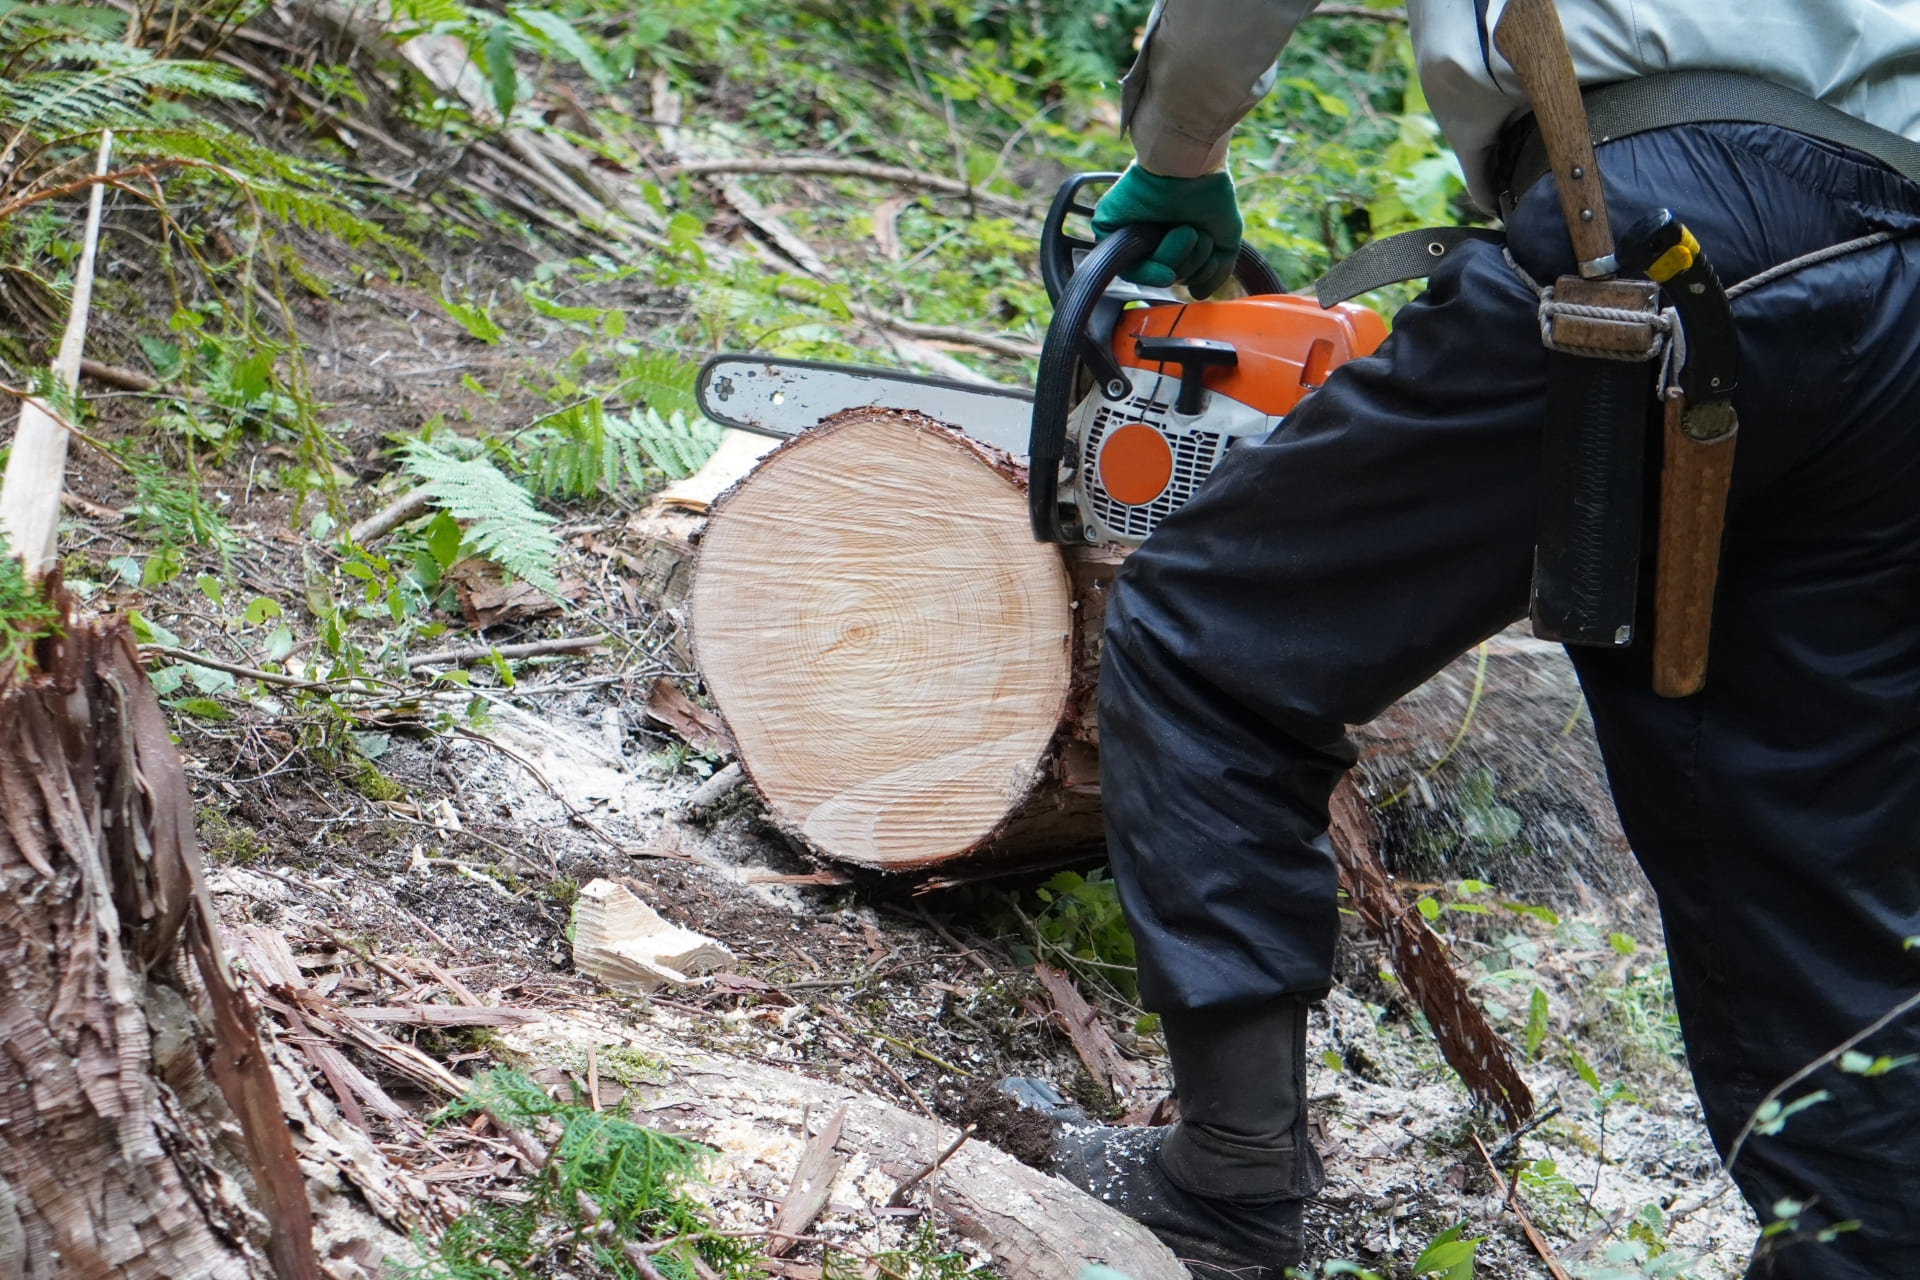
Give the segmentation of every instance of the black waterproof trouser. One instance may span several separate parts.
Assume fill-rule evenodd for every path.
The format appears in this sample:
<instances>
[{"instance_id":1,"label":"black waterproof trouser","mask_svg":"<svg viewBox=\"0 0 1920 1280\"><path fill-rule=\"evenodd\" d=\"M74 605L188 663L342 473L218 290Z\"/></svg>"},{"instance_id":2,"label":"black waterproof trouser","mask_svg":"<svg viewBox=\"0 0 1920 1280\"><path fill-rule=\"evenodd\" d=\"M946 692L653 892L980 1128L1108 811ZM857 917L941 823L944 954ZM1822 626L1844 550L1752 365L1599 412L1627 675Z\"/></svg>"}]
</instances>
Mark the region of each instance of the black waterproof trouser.
<instances>
[{"instance_id":1,"label":"black waterproof trouser","mask_svg":"<svg viewBox=\"0 0 1920 1280\"><path fill-rule=\"evenodd\" d=\"M1268 439L1236 448L1199 495L1126 562L1110 606L1100 695L1103 789L1113 867L1138 945L1143 996L1156 1009L1204 1009L1326 987L1336 933L1336 873L1326 840L1329 792L1355 758L1343 727L1367 721L1472 645L1526 613L1547 371L1533 294L1491 243L1457 249L1376 356L1343 366ZM1741 432L1706 691L1679 701L1653 695L1646 647L1573 650L1626 832L1659 897L1686 1043L1712 1135L1723 1154L1771 1088L1920 990L1920 822L1920 237L1909 237L1787 275L1739 299ZM1730 284L1816 250L1878 231L1920 230L1920 189L1865 158L1770 126L1714 125L1663 129L1600 149L1615 227L1664 205L1693 228ZM1803 1231L1857 1219L1859 1230L1781 1251L1752 1274L1796 1280L1920 1275L1920 1062L1876 1076L1823 1068L1788 1097L1822 1088L1832 1096L1747 1145L1732 1172L1764 1223L1784 1198L1808 1204ZM1513 256L1542 283L1572 269L1571 252L1550 179L1525 194L1507 225ZM1899 1020L1860 1047L1872 1056L1920 1053L1920 1015Z\"/></svg>"}]
</instances>

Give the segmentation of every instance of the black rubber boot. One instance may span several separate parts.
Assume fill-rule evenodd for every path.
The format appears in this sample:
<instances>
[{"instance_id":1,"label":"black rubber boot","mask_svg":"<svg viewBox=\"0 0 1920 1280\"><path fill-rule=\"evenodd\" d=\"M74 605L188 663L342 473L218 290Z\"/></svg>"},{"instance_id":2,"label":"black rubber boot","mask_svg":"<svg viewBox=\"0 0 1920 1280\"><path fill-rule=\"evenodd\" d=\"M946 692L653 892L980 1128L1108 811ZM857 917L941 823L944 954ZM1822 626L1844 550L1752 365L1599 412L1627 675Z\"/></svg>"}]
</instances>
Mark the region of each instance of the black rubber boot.
<instances>
[{"instance_id":1,"label":"black rubber boot","mask_svg":"<svg viewBox=\"0 0 1920 1280\"><path fill-rule=\"evenodd\" d=\"M1009 1080L1002 1087L1024 1104L1048 1114L1055 1122L1054 1172L1146 1226L1199 1274L1232 1273L1234 1280L1275 1280L1304 1253L1303 1202L1324 1183L1320 1162L1306 1136L1305 1087L1306 1005L1290 998L1275 1004L1163 1015L1181 1113L1180 1123L1163 1128L1117 1127L1095 1124L1041 1081Z\"/></svg>"}]
</instances>

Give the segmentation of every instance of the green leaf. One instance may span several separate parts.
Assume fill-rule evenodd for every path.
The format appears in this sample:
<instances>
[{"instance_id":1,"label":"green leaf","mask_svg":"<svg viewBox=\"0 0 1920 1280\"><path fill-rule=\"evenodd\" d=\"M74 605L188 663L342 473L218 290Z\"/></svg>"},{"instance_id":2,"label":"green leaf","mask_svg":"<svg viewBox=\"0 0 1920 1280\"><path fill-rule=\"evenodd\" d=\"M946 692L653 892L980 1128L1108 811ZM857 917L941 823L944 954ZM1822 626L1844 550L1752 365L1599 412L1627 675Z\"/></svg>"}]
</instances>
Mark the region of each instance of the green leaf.
<instances>
[{"instance_id":1,"label":"green leaf","mask_svg":"<svg viewBox=\"0 0 1920 1280\"><path fill-rule=\"evenodd\" d=\"M1633 955L1637 950L1637 941L1632 936L1625 933L1616 931L1609 934L1609 944L1615 952L1623 956Z\"/></svg>"},{"instance_id":2,"label":"green leaf","mask_svg":"<svg viewBox=\"0 0 1920 1280\"><path fill-rule=\"evenodd\" d=\"M1523 1036L1523 1042L1526 1056L1530 1059L1536 1058L1549 1033L1550 1008L1548 998L1544 990L1535 987L1530 998L1528 1017Z\"/></svg>"},{"instance_id":3,"label":"green leaf","mask_svg":"<svg viewBox=\"0 0 1920 1280\"><path fill-rule=\"evenodd\" d=\"M178 691L184 681L186 670L184 665L175 665L151 670L149 674L150 682L156 694L161 697L168 697Z\"/></svg>"},{"instance_id":4,"label":"green leaf","mask_svg":"<svg viewBox=\"0 0 1920 1280\"><path fill-rule=\"evenodd\" d=\"M147 618L139 610L129 610L126 616L137 640L143 643L162 645L171 648L179 648L180 638L173 632Z\"/></svg>"},{"instance_id":5,"label":"green leaf","mask_svg":"<svg viewBox=\"0 0 1920 1280\"><path fill-rule=\"evenodd\" d=\"M504 119L510 115L518 97L518 79L512 52L513 27L506 22L496 21L485 33L482 43L481 59L487 72L494 105Z\"/></svg>"},{"instance_id":6,"label":"green leaf","mask_svg":"<svg viewBox=\"0 0 1920 1280\"><path fill-rule=\"evenodd\" d=\"M273 662L283 662L291 653L294 647L294 639L290 628L283 624L272 632L266 641L265 654L267 660Z\"/></svg>"},{"instance_id":7,"label":"green leaf","mask_svg":"<svg viewBox=\"0 0 1920 1280\"><path fill-rule=\"evenodd\" d=\"M1602 1086L1597 1073L1587 1061L1569 1042L1565 1044L1572 1065L1579 1076L1589 1087L1597 1092L1601 1090Z\"/></svg>"},{"instance_id":8,"label":"green leaf","mask_svg":"<svg viewBox=\"0 0 1920 1280\"><path fill-rule=\"evenodd\" d=\"M529 33L537 37L543 46L568 57L602 85L611 85L616 79L599 54L574 27L556 13L543 9L513 7L509 9L510 17Z\"/></svg>"},{"instance_id":9,"label":"green leaf","mask_svg":"<svg viewBox=\"0 0 1920 1280\"><path fill-rule=\"evenodd\" d=\"M1337 1073L1343 1070L1345 1066L1344 1060L1338 1052L1330 1049L1323 1052L1321 1060L1324 1066L1329 1070Z\"/></svg>"},{"instance_id":10,"label":"green leaf","mask_svg":"<svg viewBox=\"0 0 1920 1280\"><path fill-rule=\"evenodd\" d=\"M438 300L443 310L472 337L489 345L497 345L504 336L504 331L492 318L488 311L476 304L463 304L443 297Z\"/></svg>"},{"instance_id":11,"label":"green leaf","mask_svg":"<svg viewBox=\"0 0 1920 1280\"><path fill-rule=\"evenodd\" d=\"M1416 910L1429 922L1436 921L1441 913L1441 906L1436 900L1429 896L1424 896L1415 902Z\"/></svg>"},{"instance_id":12,"label":"green leaf","mask_svg":"<svg viewBox=\"0 0 1920 1280\"><path fill-rule=\"evenodd\" d=\"M162 382L172 381L183 372L185 362L180 346L149 336L140 336L137 340L157 379Z\"/></svg>"},{"instance_id":13,"label":"green leaf","mask_svg":"<svg viewBox=\"0 0 1920 1280\"><path fill-rule=\"evenodd\" d=\"M283 617L283 610L274 599L263 596L257 596L248 603L243 615L245 621L248 625L257 626L272 618Z\"/></svg>"},{"instance_id":14,"label":"green leaf","mask_svg":"<svg viewBox=\"0 0 1920 1280\"><path fill-rule=\"evenodd\" d=\"M1826 1090L1818 1090L1784 1105L1777 1099L1768 1099L1757 1108L1755 1114L1756 1125L1754 1131L1763 1136L1775 1136L1783 1130L1786 1124L1793 1116L1829 1099L1831 1095Z\"/></svg>"},{"instance_id":15,"label":"green leaf","mask_svg":"<svg viewBox=\"0 0 1920 1280\"><path fill-rule=\"evenodd\" d=\"M189 697L172 701L168 705L175 709L194 718L215 721L224 721L233 719L231 712L219 703L210 698L202 697Z\"/></svg>"},{"instance_id":16,"label":"green leaf","mask_svg":"<svg viewBox=\"0 0 1920 1280\"><path fill-rule=\"evenodd\" d=\"M464 536L457 520L446 512L438 512L426 531L427 547L442 575L458 561Z\"/></svg>"},{"instance_id":17,"label":"green leaf","mask_svg":"<svg viewBox=\"0 0 1920 1280\"><path fill-rule=\"evenodd\" d=\"M1472 1274L1472 1260L1479 1240L1439 1240L1427 1247L1414 1263L1413 1272L1416 1277L1442 1275L1448 1280L1468 1280Z\"/></svg>"}]
</instances>

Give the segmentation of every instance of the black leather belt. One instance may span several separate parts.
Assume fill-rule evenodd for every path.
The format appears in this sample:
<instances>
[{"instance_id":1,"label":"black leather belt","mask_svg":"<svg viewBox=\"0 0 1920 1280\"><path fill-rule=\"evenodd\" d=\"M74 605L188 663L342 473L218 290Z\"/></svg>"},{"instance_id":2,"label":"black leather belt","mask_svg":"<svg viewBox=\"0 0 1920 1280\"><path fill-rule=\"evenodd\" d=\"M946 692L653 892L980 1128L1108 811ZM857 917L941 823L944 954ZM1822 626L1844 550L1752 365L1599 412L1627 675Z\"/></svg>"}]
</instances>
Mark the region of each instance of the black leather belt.
<instances>
[{"instance_id":1,"label":"black leather belt","mask_svg":"<svg viewBox=\"0 0 1920 1280\"><path fill-rule=\"evenodd\" d=\"M1583 93L1591 137L1596 145L1661 128L1700 123L1754 123L1774 126L1866 154L1912 181L1920 182L1920 143L1877 126L1789 87L1737 73L1704 71L1669 73L1593 87ZM1502 217L1509 216L1517 199L1551 169L1530 112L1503 133L1495 166Z\"/></svg>"}]
</instances>

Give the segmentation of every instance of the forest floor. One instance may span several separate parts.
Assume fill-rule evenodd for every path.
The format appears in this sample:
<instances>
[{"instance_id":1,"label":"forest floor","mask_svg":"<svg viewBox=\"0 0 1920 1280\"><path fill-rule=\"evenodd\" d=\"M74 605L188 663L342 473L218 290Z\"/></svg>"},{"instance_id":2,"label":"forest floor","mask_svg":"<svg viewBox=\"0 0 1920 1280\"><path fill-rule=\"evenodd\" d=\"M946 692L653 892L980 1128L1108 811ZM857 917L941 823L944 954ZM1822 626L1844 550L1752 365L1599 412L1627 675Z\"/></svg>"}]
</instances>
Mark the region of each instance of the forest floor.
<instances>
[{"instance_id":1,"label":"forest floor","mask_svg":"<svg viewBox=\"0 0 1920 1280\"><path fill-rule=\"evenodd\" d=\"M644 516L566 522L562 577L580 596L560 614L488 629L493 645L582 630L625 639L607 654L521 661L511 688L480 668L471 688L415 688L367 726L384 740L373 772L317 770L270 701L228 718L177 717L217 900L232 926L283 935L315 991L347 1008L478 1003L526 1015L500 1028L387 1027L464 1080L502 1063L585 1098L592 1045L601 1106L643 1105L644 1088L672 1078L676 1052L699 1052L802 1071L938 1116L1043 1164L1031 1127L1009 1121L988 1087L1002 1075L1037 1075L1106 1116L1155 1099L1169 1084L1159 1046L1086 948L1061 947L1044 928L1043 877L932 893L817 866L769 820L747 785L695 816L681 806L723 760L690 748L647 713L657 679L699 687L679 656L678 619L633 596L628 564L645 555ZM1539 1054L1525 1071L1547 1118L1515 1142L1471 1104L1363 935L1343 941L1342 982L1312 1017L1312 1114L1329 1184L1312 1206L1313 1256L1403 1276L1435 1235L1462 1223L1483 1277L1545 1275L1513 1206L1527 1214L1566 1263L1595 1265L1609 1244L1641 1240L1703 1277L1739 1275L1755 1227L1712 1155L1686 1077L1644 888L1618 867L1606 893L1548 869L1534 888L1573 907L1481 914L1456 891L1443 921L1462 967L1501 1028ZM503 356L402 302L329 327L339 345L309 348L337 412L355 421L365 447L469 398L456 378ZM581 885L603 876L628 886L670 920L716 939L739 958L736 969L645 997L616 992L573 971L569 912ZM386 1158L432 1189L364 1239L407 1256L399 1232L431 1232L464 1203L512 1195L523 1174L476 1140L416 1123L445 1100L375 1060L361 1062L414 1121L368 1120ZM806 1114L787 1114L774 1125L702 1133L719 1151L705 1196L725 1229L765 1231L805 1146ZM134 605L180 649L254 667L261 634L182 576L170 584L107 590L105 603ZM230 498L229 525L261 538L240 572L248 594L297 601L306 579L282 495L247 491L244 456L203 480ZM885 1207L893 1184L856 1160L844 1170L813 1235L871 1256L914 1245L922 1213ZM1076 1056L1032 970L1039 961L1078 975L1116 1042L1148 1072L1136 1097L1113 1097ZM74 517L85 559L101 565L141 548L83 510ZM103 513L129 501L116 472L90 469L71 489ZM1516 1186L1504 1200L1471 1140L1477 1132ZM314 647L313 622L292 609L294 658ZM947 1235L930 1238L989 1268L978 1248ZM478 690L488 711L448 733ZM1473 678L1471 655L1429 689ZM354 1244L334 1265L359 1257L377 1275L373 1252ZM796 1248L800 1276L824 1245ZM356 485L363 513L383 495ZM348 1173L339 1190L365 1202Z\"/></svg>"},{"instance_id":2,"label":"forest floor","mask_svg":"<svg viewBox=\"0 0 1920 1280\"><path fill-rule=\"evenodd\" d=\"M428 266L380 271L326 236L283 228L272 250L299 264L277 350L300 352L329 467L251 392L245 413L203 413L247 343L229 332L192 354L146 210L115 195L102 255L104 299L87 354L159 375L183 358L212 393L85 385L93 439L72 458L63 571L91 609L131 610L186 758L215 898L267 1001L326 1219L333 1280L424 1268L435 1277L496 1276L483 1248L450 1262L448 1227L474 1211L527 1202L528 1161L482 1125L432 1121L455 1090L505 1065L569 1100L691 1134L715 1150L692 1189L710 1228L762 1244L823 1115L714 1097L696 1124L685 1105L715 1059L789 1070L867 1093L1043 1164L1034 1130L991 1089L1005 1075L1042 1076L1100 1116L1118 1118L1162 1097L1170 1080L1153 1019L1130 1000L1129 947L1110 885L1092 869L935 889L817 865L742 785L697 814L684 803L727 759L654 715L661 680L701 700L675 609L647 590L650 494L616 484L588 499L540 494L557 540L556 594L476 627L459 602L487 580L417 527L382 547L348 547L339 533L419 481L396 464L396 448L430 430L486 440L503 467L557 404L669 405L630 333L644 330L680 356L740 344L1020 381L1045 307L1031 269L1032 214L1060 174L1119 154L1082 136L1112 122L1068 94L997 136L961 137L953 100L941 111L912 56L886 80L781 50L772 90L742 56L715 73L701 48L598 92L547 67L518 118L525 136L595 151L579 180L652 174L664 215L629 254L555 203L554 184L474 101L420 80L334 19L304 27L275 4L235 43L273 107L244 123L291 152L328 138L366 191L383 186ZM1413 1280L1427 1245L1458 1226L1485 1278L1547 1275L1522 1217L1576 1276L1740 1275L1756 1227L1715 1158L1690 1088L1651 898L1609 817L1592 740L1563 657L1511 634L1460 661L1384 719L1364 766L1399 886L1444 935L1472 992L1520 1053L1541 1112L1518 1138L1475 1109L1370 939L1350 926L1334 991L1311 1017L1310 1111L1328 1185L1310 1205L1311 1261ZM686 137L677 85L705 118L702 145L780 154L796 146L776 129L914 102L856 137L862 151L942 169L947 145L1026 197L1009 215L989 218L965 195L849 194L846 177L756 178L710 191L671 171ZM893 1280L948 1280L996 1261L956 1234L935 1205L940 1172L894 1206L896 1177L853 1152L805 1240L764 1269L801 1280L845 1280L835 1256ZM575 970L572 909L583 885L605 878L734 953L733 967L646 995L617 991ZM1365 92L1337 113L1325 103L1385 64L1380 21L1344 19L1298 41L1295 87L1330 113L1316 125L1399 137L1398 200L1433 147ZM1081 1060L1036 966L1066 973L1142 1080L1118 1097ZM446 649L599 635L600 650L512 661L431 661ZM1305 203L1275 252L1310 263L1353 237ZM1355 160L1284 143L1292 175L1258 190L1277 204ZM557 1248L538 1275L610 1275ZM18 272L0 279L0 307L25 329ZM625 18L565 10L596 41ZM935 71L985 75L958 53ZM198 283L228 289L231 264Z\"/></svg>"}]
</instances>

